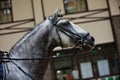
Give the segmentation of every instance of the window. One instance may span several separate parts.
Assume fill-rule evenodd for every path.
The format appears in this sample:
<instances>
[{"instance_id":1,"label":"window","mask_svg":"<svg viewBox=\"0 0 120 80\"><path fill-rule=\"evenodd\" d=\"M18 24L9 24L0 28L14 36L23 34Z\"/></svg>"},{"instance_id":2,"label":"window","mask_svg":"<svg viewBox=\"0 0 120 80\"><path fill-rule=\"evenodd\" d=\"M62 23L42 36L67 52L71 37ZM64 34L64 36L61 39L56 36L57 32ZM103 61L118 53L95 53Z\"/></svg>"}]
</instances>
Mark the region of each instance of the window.
<instances>
[{"instance_id":1,"label":"window","mask_svg":"<svg viewBox=\"0 0 120 80\"><path fill-rule=\"evenodd\" d=\"M11 6L11 0L0 0L0 23L12 22L10 21L12 21L12 17Z\"/></svg>"},{"instance_id":2,"label":"window","mask_svg":"<svg viewBox=\"0 0 120 80\"><path fill-rule=\"evenodd\" d=\"M90 62L83 62L85 63L80 63L81 75L82 73L81 77L82 75L82 79L94 77L93 76L92 63Z\"/></svg>"},{"instance_id":3,"label":"window","mask_svg":"<svg viewBox=\"0 0 120 80\"><path fill-rule=\"evenodd\" d=\"M72 13L80 12L88 10L87 9L86 4L86 0L64 0L65 10L67 14Z\"/></svg>"}]
</instances>

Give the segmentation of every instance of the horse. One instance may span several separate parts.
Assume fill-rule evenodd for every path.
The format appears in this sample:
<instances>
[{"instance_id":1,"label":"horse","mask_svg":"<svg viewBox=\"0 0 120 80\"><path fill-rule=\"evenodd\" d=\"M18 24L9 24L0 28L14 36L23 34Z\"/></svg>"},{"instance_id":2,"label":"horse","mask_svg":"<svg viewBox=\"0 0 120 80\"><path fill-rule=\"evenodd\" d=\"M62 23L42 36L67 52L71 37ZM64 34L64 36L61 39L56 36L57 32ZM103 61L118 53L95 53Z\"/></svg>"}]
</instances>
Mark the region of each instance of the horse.
<instances>
[{"instance_id":1,"label":"horse","mask_svg":"<svg viewBox=\"0 0 120 80\"><path fill-rule=\"evenodd\" d=\"M83 49L81 50L89 50L93 48L95 44L95 40L93 36L92 36L86 31L81 28L77 25L64 18L60 15L58 11L55 12L55 13L48 17L42 22L37 25L23 36L10 50L8 56L7 54L7 59L3 60L5 59L2 60L4 65L4 75L3 80L43 80L44 75L49 62L49 57L52 57L52 51L55 47L60 46L63 48L70 47L78 47Z\"/></svg>"}]
</instances>

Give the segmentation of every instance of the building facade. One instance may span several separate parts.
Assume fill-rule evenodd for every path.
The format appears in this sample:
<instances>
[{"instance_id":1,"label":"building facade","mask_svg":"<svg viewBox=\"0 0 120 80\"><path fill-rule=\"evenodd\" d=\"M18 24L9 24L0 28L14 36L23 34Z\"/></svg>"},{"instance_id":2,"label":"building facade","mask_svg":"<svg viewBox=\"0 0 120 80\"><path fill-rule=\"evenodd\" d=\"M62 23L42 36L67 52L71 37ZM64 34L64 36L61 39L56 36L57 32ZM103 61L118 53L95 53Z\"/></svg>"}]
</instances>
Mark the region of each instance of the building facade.
<instances>
[{"instance_id":1,"label":"building facade","mask_svg":"<svg viewBox=\"0 0 120 80\"><path fill-rule=\"evenodd\" d=\"M119 42L120 36L120 0L1 0L0 3L0 50L7 51L9 51L12 46L28 31L36 25L45 19L46 17L51 15L56 9L58 6L61 10L61 15L62 13L63 17L68 19L81 27L87 31L95 37L95 41L96 46L95 49L89 52L79 52L74 56L70 56L74 53L71 49L67 49L64 51L58 50L52 52L56 54L55 57L51 60L47 70L45 76L44 80L63 80L63 76L66 74L72 74L72 71L74 71L73 73L77 75L77 78L81 80L92 79L100 79L109 78L115 80L120 74L119 70L120 60L120 40ZM64 53L66 54L68 55L64 55Z\"/></svg>"}]
</instances>

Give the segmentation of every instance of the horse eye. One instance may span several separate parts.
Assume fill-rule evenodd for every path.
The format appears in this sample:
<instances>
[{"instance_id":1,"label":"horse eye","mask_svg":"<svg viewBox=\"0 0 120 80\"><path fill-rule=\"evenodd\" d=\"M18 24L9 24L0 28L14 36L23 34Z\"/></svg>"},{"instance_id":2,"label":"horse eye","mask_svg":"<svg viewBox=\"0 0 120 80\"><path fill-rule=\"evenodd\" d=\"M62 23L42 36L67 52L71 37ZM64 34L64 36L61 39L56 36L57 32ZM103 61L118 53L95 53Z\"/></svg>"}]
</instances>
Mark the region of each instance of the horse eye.
<instances>
[{"instance_id":1,"label":"horse eye","mask_svg":"<svg viewBox=\"0 0 120 80\"><path fill-rule=\"evenodd\" d=\"M65 23L63 24L67 26L68 24L69 23Z\"/></svg>"},{"instance_id":2,"label":"horse eye","mask_svg":"<svg viewBox=\"0 0 120 80\"><path fill-rule=\"evenodd\" d=\"M69 24L68 20L67 22L62 25L67 26L69 25Z\"/></svg>"}]
</instances>

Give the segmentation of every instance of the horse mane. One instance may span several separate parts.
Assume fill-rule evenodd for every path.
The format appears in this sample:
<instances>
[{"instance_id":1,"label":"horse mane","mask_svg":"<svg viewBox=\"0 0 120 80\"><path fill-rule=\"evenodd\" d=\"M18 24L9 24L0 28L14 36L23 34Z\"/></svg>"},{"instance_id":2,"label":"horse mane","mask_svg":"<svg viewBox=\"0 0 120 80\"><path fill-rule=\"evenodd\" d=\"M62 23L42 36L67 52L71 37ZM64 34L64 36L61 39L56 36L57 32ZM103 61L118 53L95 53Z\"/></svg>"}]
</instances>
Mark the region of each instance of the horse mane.
<instances>
[{"instance_id":1,"label":"horse mane","mask_svg":"<svg viewBox=\"0 0 120 80\"><path fill-rule=\"evenodd\" d=\"M41 24L44 22L42 22L38 24L31 29L29 29L27 33L26 33L14 44L10 50L11 51L16 45L20 43L20 40L21 42L24 38L25 40L25 37L31 36L35 30L36 29L39 27L41 27ZM26 39L27 39L27 38L26 37Z\"/></svg>"}]
</instances>

